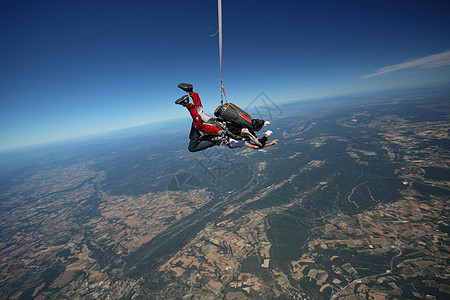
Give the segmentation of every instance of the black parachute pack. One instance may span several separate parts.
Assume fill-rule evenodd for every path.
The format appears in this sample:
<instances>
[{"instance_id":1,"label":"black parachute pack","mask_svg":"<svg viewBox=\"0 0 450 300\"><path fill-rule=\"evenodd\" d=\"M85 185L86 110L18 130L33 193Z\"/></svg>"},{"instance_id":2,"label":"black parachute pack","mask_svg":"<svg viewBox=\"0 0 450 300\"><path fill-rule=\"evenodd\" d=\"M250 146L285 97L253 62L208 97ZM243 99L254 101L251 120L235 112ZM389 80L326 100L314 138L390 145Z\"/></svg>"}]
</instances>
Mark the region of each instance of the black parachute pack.
<instances>
[{"instance_id":1,"label":"black parachute pack","mask_svg":"<svg viewBox=\"0 0 450 300\"><path fill-rule=\"evenodd\" d=\"M258 140L255 134L252 124L252 119L250 115L236 105L232 103L227 103L222 105L218 106L214 112L214 115L218 118L222 119L223 121L232 123L236 125L241 128L240 136L244 138L252 140L258 146L262 147L262 144Z\"/></svg>"}]
</instances>

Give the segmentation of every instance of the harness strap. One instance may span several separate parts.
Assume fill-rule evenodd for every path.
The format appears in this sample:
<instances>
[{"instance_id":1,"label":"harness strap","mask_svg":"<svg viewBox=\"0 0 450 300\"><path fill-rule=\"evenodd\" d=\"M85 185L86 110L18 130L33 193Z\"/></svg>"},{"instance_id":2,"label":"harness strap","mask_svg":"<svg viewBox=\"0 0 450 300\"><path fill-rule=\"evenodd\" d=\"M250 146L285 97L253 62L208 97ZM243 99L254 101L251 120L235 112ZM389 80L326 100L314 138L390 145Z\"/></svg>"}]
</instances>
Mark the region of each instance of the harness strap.
<instances>
[{"instance_id":1,"label":"harness strap","mask_svg":"<svg viewBox=\"0 0 450 300\"><path fill-rule=\"evenodd\" d=\"M222 92L223 88L222 82L222 0L218 0L218 23L219 43L219 54L220 68L220 72L221 90L221 104L223 104Z\"/></svg>"},{"instance_id":2,"label":"harness strap","mask_svg":"<svg viewBox=\"0 0 450 300\"><path fill-rule=\"evenodd\" d=\"M223 86L221 83L221 88L222 92L225 97L226 103L228 106L228 103L225 91ZM220 102L223 103L223 101Z\"/></svg>"}]
</instances>

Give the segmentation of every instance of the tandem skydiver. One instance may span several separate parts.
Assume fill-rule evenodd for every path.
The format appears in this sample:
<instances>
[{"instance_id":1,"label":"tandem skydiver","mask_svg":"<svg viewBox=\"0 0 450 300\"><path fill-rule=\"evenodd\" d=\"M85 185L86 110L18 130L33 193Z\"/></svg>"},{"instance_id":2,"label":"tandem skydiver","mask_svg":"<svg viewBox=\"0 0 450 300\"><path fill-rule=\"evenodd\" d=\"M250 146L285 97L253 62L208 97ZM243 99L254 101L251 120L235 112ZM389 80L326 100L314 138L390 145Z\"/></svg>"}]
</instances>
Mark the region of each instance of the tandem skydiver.
<instances>
[{"instance_id":1,"label":"tandem skydiver","mask_svg":"<svg viewBox=\"0 0 450 300\"><path fill-rule=\"evenodd\" d=\"M251 128L242 128L238 123L228 123L228 126L214 118L205 113L198 93L194 92L192 84L180 83L178 87L189 94L194 102L190 104L188 94L175 101L176 104L181 105L187 108L193 120L189 136L190 142L188 147L189 151L194 152L204 150L210 147L223 144L231 148L234 148L246 146L253 149L258 149L277 144L278 140L266 143L269 136L271 135L272 131L267 131L263 138L258 139L253 135L254 131L259 131L264 126L270 124L270 122L257 119L251 119ZM249 137L248 139L240 137L241 133L246 133L245 137ZM205 134L200 134L201 130ZM248 129L252 132L251 134Z\"/></svg>"},{"instance_id":2,"label":"tandem skydiver","mask_svg":"<svg viewBox=\"0 0 450 300\"><path fill-rule=\"evenodd\" d=\"M187 149L191 152L195 152L207 149L214 146L218 146L222 145L231 148L239 148L245 146L254 149L259 149L277 144L278 139L272 141L267 143L268 138L273 133L269 129L262 138L258 139L263 146L258 146L247 140L243 139L236 139L228 137L226 142L224 142L222 137L205 134L201 134L199 130L192 123L191 130L189 136L190 141Z\"/></svg>"}]
</instances>

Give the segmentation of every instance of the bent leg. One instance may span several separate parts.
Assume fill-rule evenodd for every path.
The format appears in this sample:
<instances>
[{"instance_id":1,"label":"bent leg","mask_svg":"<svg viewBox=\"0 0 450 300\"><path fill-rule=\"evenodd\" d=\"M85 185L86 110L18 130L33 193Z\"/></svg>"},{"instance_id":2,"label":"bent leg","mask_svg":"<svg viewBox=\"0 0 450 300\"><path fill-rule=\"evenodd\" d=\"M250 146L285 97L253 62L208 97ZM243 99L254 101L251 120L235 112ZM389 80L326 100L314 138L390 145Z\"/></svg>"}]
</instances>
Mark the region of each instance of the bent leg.
<instances>
[{"instance_id":1,"label":"bent leg","mask_svg":"<svg viewBox=\"0 0 450 300\"><path fill-rule=\"evenodd\" d=\"M213 118L209 116L209 115L204 112L203 107L199 106L196 107L196 108L203 122L207 122L211 119Z\"/></svg>"},{"instance_id":2,"label":"bent leg","mask_svg":"<svg viewBox=\"0 0 450 300\"><path fill-rule=\"evenodd\" d=\"M190 92L189 94L191 97L193 101L195 107L199 106L203 107L199 96L198 93L194 92Z\"/></svg>"},{"instance_id":3,"label":"bent leg","mask_svg":"<svg viewBox=\"0 0 450 300\"><path fill-rule=\"evenodd\" d=\"M197 110L203 122L208 122L211 118L209 115L204 112L202 104L199 96L198 93L192 92L190 92L189 95L190 95Z\"/></svg>"},{"instance_id":4,"label":"bent leg","mask_svg":"<svg viewBox=\"0 0 450 300\"><path fill-rule=\"evenodd\" d=\"M191 127L191 131L189 135L190 143L189 141L188 150L191 152L195 152L204 150L215 145L216 143L209 140L202 140L201 137L200 133L197 129L193 123Z\"/></svg>"},{"instance_id":5,"label":"bent leg","mask_svg":"<svg viewBox=\"0 0 450 300\"><path fill-rule=\"evenodd\" d=\"M190 103L188 109L191 115L194 124L197 129L204 132L209 133L217 134L220 130L221 129L217 127L209 124L203 123L202 119L199 114L194 104Z\"/></svg>"}]
</instances>

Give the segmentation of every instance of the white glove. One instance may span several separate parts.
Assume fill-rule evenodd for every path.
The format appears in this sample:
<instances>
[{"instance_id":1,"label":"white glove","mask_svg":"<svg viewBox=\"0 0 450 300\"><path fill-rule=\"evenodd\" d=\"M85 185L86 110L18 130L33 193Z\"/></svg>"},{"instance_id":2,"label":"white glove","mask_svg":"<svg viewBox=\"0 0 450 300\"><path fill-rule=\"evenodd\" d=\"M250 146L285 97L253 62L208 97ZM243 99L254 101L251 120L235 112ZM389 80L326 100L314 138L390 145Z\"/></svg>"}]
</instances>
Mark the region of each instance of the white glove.
<instances>
[{"instance_id":1,"label":"white glove","mask_svg":"<svg viewBox=\"0 0 450 300\"><path fill-rule=\"evenodd\" d=\"M269 137L273 132L270 130L269 130L264 134L267 135Z\"/></svg>"}]
</instances>

